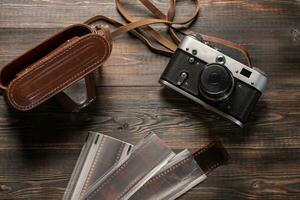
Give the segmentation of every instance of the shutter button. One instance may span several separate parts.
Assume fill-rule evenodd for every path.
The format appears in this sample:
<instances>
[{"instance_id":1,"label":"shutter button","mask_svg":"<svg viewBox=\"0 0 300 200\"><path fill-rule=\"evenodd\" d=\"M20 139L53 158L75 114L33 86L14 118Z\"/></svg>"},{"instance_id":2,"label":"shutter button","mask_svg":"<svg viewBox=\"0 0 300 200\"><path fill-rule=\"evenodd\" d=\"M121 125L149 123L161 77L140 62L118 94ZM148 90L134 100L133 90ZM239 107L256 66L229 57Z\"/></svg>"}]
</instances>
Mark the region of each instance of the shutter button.
<instances>
[{"instance_id":1,"label":"shutter button","mask_svg":"<svg viewBox=\"0 0 300 200\"><path fill-rule=\"evenodd\" d=\"M195 60L195 58L194 57L190 57L188 61L189 61L190 64L193 64Z\"/></svg>"},{"instance_id":2,"label":"shutter button","mask_svg":"<svg viewBox=\"0 0 300 200\"><path fill-rule=\"evenodd\" d=\"M188 78L188 74L186 72L182 72L178 78L177 81L177 85L179 85L179 86L183 84L184 81Z\"/></svg>"}]
</instances>

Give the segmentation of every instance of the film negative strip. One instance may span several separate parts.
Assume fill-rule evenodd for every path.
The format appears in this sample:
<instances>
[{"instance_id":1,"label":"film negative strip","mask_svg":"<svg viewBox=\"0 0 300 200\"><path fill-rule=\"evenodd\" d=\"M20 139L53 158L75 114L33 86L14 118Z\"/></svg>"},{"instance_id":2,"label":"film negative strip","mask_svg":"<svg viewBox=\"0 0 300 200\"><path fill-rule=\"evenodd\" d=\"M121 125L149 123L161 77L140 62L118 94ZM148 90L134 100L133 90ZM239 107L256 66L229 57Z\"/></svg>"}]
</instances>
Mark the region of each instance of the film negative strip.
<instances>
[{"instance_id":1,"label":"film negative strip","mask_svg":"<svg viewBox=\"0 0 300 200\"><path fill-rule=\"evenodd\" d=\"M132 200L154 200L152 199L161 200L172 200L177 198L185 193L189 190L203 181L207 178L207 174L214 169L219 166L225 163L229 158L228 154L222 145L222 143L218 141L214 141L204 148L192 154L185 150L179 154L165 167L157 174L153 177L140 189L129 199Z\"/></svg>"},{"instance_id":2,"label":"film negative strip","mask_svg":"<svg viewBox=\"0 0 300 200\"><path fill-rule=\"evenodd\" d=\"M184 150L176 155L155 134L151 134L144 138L139 144L134 147L130 144L108 136L103 135L99 133L91 132L89 135L80 155L65 193L63 200L92 200L96 199L111 200L128 200L126 199L137 200L141 199L146 200L154 199L161 200L172 200L177 198L206 179L208 174L214 169L223 164L230 158L220 141L215 141L211 143L204 148L192 153L188 150Z\"/></svg>"},{"instance_id":3,"label":"film negative strip","mask_svg":"<svg viewBox=\"0 0 300 200\"><path fill-rule=\"evenodd\" d=\"M98 133L94 132L90 132L84 145L72 174L71 178L64 195L63 200L77 200L84 195L87 189L100 178L114 165L125 158L129 155L131 151L133 146L130 144L108 136Z\"/></svg>"},{"instance_id":4,"label":"film negative strip","mask_svg":"<svg viewBox=\"0 0 300 200\"><path fill-rule=\"evenodd\" d=\"M173 151L166 146L162 140L158 138L155 134L149 135L136 146L134 148L132 152L128 158L120 162L108 173L90 188L83 197L82 200L97 200L101 199L110 200L117 200L121 199L124 200L128 199L150 179L154 175L170 161L175 155Z\"/></svg>"}]
</instances>

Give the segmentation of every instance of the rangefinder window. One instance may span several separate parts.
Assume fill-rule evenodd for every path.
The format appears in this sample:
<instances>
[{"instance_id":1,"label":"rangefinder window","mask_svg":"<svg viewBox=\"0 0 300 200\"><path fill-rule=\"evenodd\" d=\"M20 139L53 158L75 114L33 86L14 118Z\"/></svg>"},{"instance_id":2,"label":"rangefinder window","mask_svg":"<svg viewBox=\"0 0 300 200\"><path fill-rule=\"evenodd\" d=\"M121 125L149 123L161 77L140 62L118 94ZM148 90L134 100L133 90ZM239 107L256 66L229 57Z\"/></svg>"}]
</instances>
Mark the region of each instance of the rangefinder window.
<instances>
[{"instance_id":1,"label":"rangefinder window","mask_svg":"<svg viewBox=\"0 0 300 200\"><path fill-rule=\"evenodd\" d=\"M248 71L248 70L244 68L241 70L241 74L248 78L251 76L252 72Z\"/></svg>"}]
</instances>

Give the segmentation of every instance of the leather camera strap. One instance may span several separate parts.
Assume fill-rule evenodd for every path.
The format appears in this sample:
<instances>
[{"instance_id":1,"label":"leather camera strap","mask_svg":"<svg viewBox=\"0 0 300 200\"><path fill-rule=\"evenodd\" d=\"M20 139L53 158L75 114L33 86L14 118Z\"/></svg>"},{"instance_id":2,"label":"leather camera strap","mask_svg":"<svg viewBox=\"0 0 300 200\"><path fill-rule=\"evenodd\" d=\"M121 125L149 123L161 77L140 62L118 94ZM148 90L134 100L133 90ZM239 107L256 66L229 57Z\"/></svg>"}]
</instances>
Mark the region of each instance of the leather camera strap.
<instances>
[{"instance_id":1,"label":"leather camera strap","mask_svg":"<svg viewBox=\"0 0 300 200\"><path fill-rule=\"evenodd\" d=\"M251 61L250 56L247 50L242 46L227 40L207 35L201 34L202 38L207 41L213 43L222 45L238 51L245 57L249 66L250 68L251 66ZM157 17L171 21L173 21L175 16L176 4L176 0L170 0L168 11L166 16L154 5L152 3L150 0L140 0L140 2L144 5ZM192 23L196 20L198 15L200 11L200 0L194 0L195 2L196 8L192 17L191 17L180 25L178 26L174 26L180 29L185 29L185 33L188 34L196 34L192 30L188 29ZM178 44L180 43L180 39L176 33L174 28L172 25L170 28L169 26L170 35L174 41Z\"/></svg>"},{"instance_id":2,"label":"leather camera strap","mask_svg":"<svg viewBox=\"0 0 300 200\"><path fill-rule=\"evenodd\" d=\"M176 46L175 46L169 50L158 47L155 45L146 37L141 33L131 28L128 32L130 33L137 38L146 45L149 49L155 53L161 54L162 55L169 56L173 55L174 52L176 48ZM98 21L104 21L117 27L121 27L125 26L125 24L121 22L115 20L102 15L97 15L93 17L84 22L86 24L90 25ZM114 34L113 36L113 40L118 35ZM121 34L123 33L119 33L117 34Z\"/></svg>"},{"instance_id":3,"label":"leather camera strap","mask_svg":"<svg viewBox=\"0 0 300 200\"><path fill-rule=\"evenodd\" d=\"M115 0L116 7L121 16L128 22L128 24L124 24L108 17L100 15L95 16L85 22L85 23L90 25L97 21L103 20L119 28L115 29L117 30L112 31L112 37L113 39L124 33L129 32L140 40L154 52L164 55L171 56L176 49L180 41L180 39L177 34L179 33L184 34L193 34L194 32L188 29L191 25L197 18L200 11L200 0L194 0L195 4L195 9L191 17L186 20L179 22L174 21L176 5L176 0L170 0L168 10L166 15L161 11L149 0L139 0L157 19L144 19L138 20L132 16L128 14L125 9L121 4L120 0ZM246 59L249 66L251 66L251 60L249 55L246 49L240 45L237 44L230 41L219 38L212 36L201 34L202 38L207 41L234 49L240 52ZM167 38L163 36L158 32L149 26L153 24L164 24L168 26L169 31L172 41ZM150 41L149 36L154 40L165 48L158 47Z\"/></svg>"}]
</instances>

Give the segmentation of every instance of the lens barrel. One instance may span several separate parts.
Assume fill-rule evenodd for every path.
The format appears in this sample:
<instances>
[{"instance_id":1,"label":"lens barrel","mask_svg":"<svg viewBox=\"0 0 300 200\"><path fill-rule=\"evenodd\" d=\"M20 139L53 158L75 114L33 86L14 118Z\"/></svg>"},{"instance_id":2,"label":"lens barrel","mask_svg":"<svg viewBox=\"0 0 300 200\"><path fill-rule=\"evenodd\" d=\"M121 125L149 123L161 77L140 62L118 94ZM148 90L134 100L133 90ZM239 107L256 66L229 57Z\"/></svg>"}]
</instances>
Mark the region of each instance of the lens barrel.
<instances>
[{"instance_id":1,"label":"lens barrel","mask_svg":"<svg viewBox=\"0 0 300 200\"><path fill-rule=\"evenodd\" d=\"M213 64L206 65L202 71L199 78L199 90L202 95L209 100L214 101L220 101L224 100L232 93L234 86L234 79L231 73L226 67L222 65L217 63L213 63Z\"/></svg>"}]
</instances>

